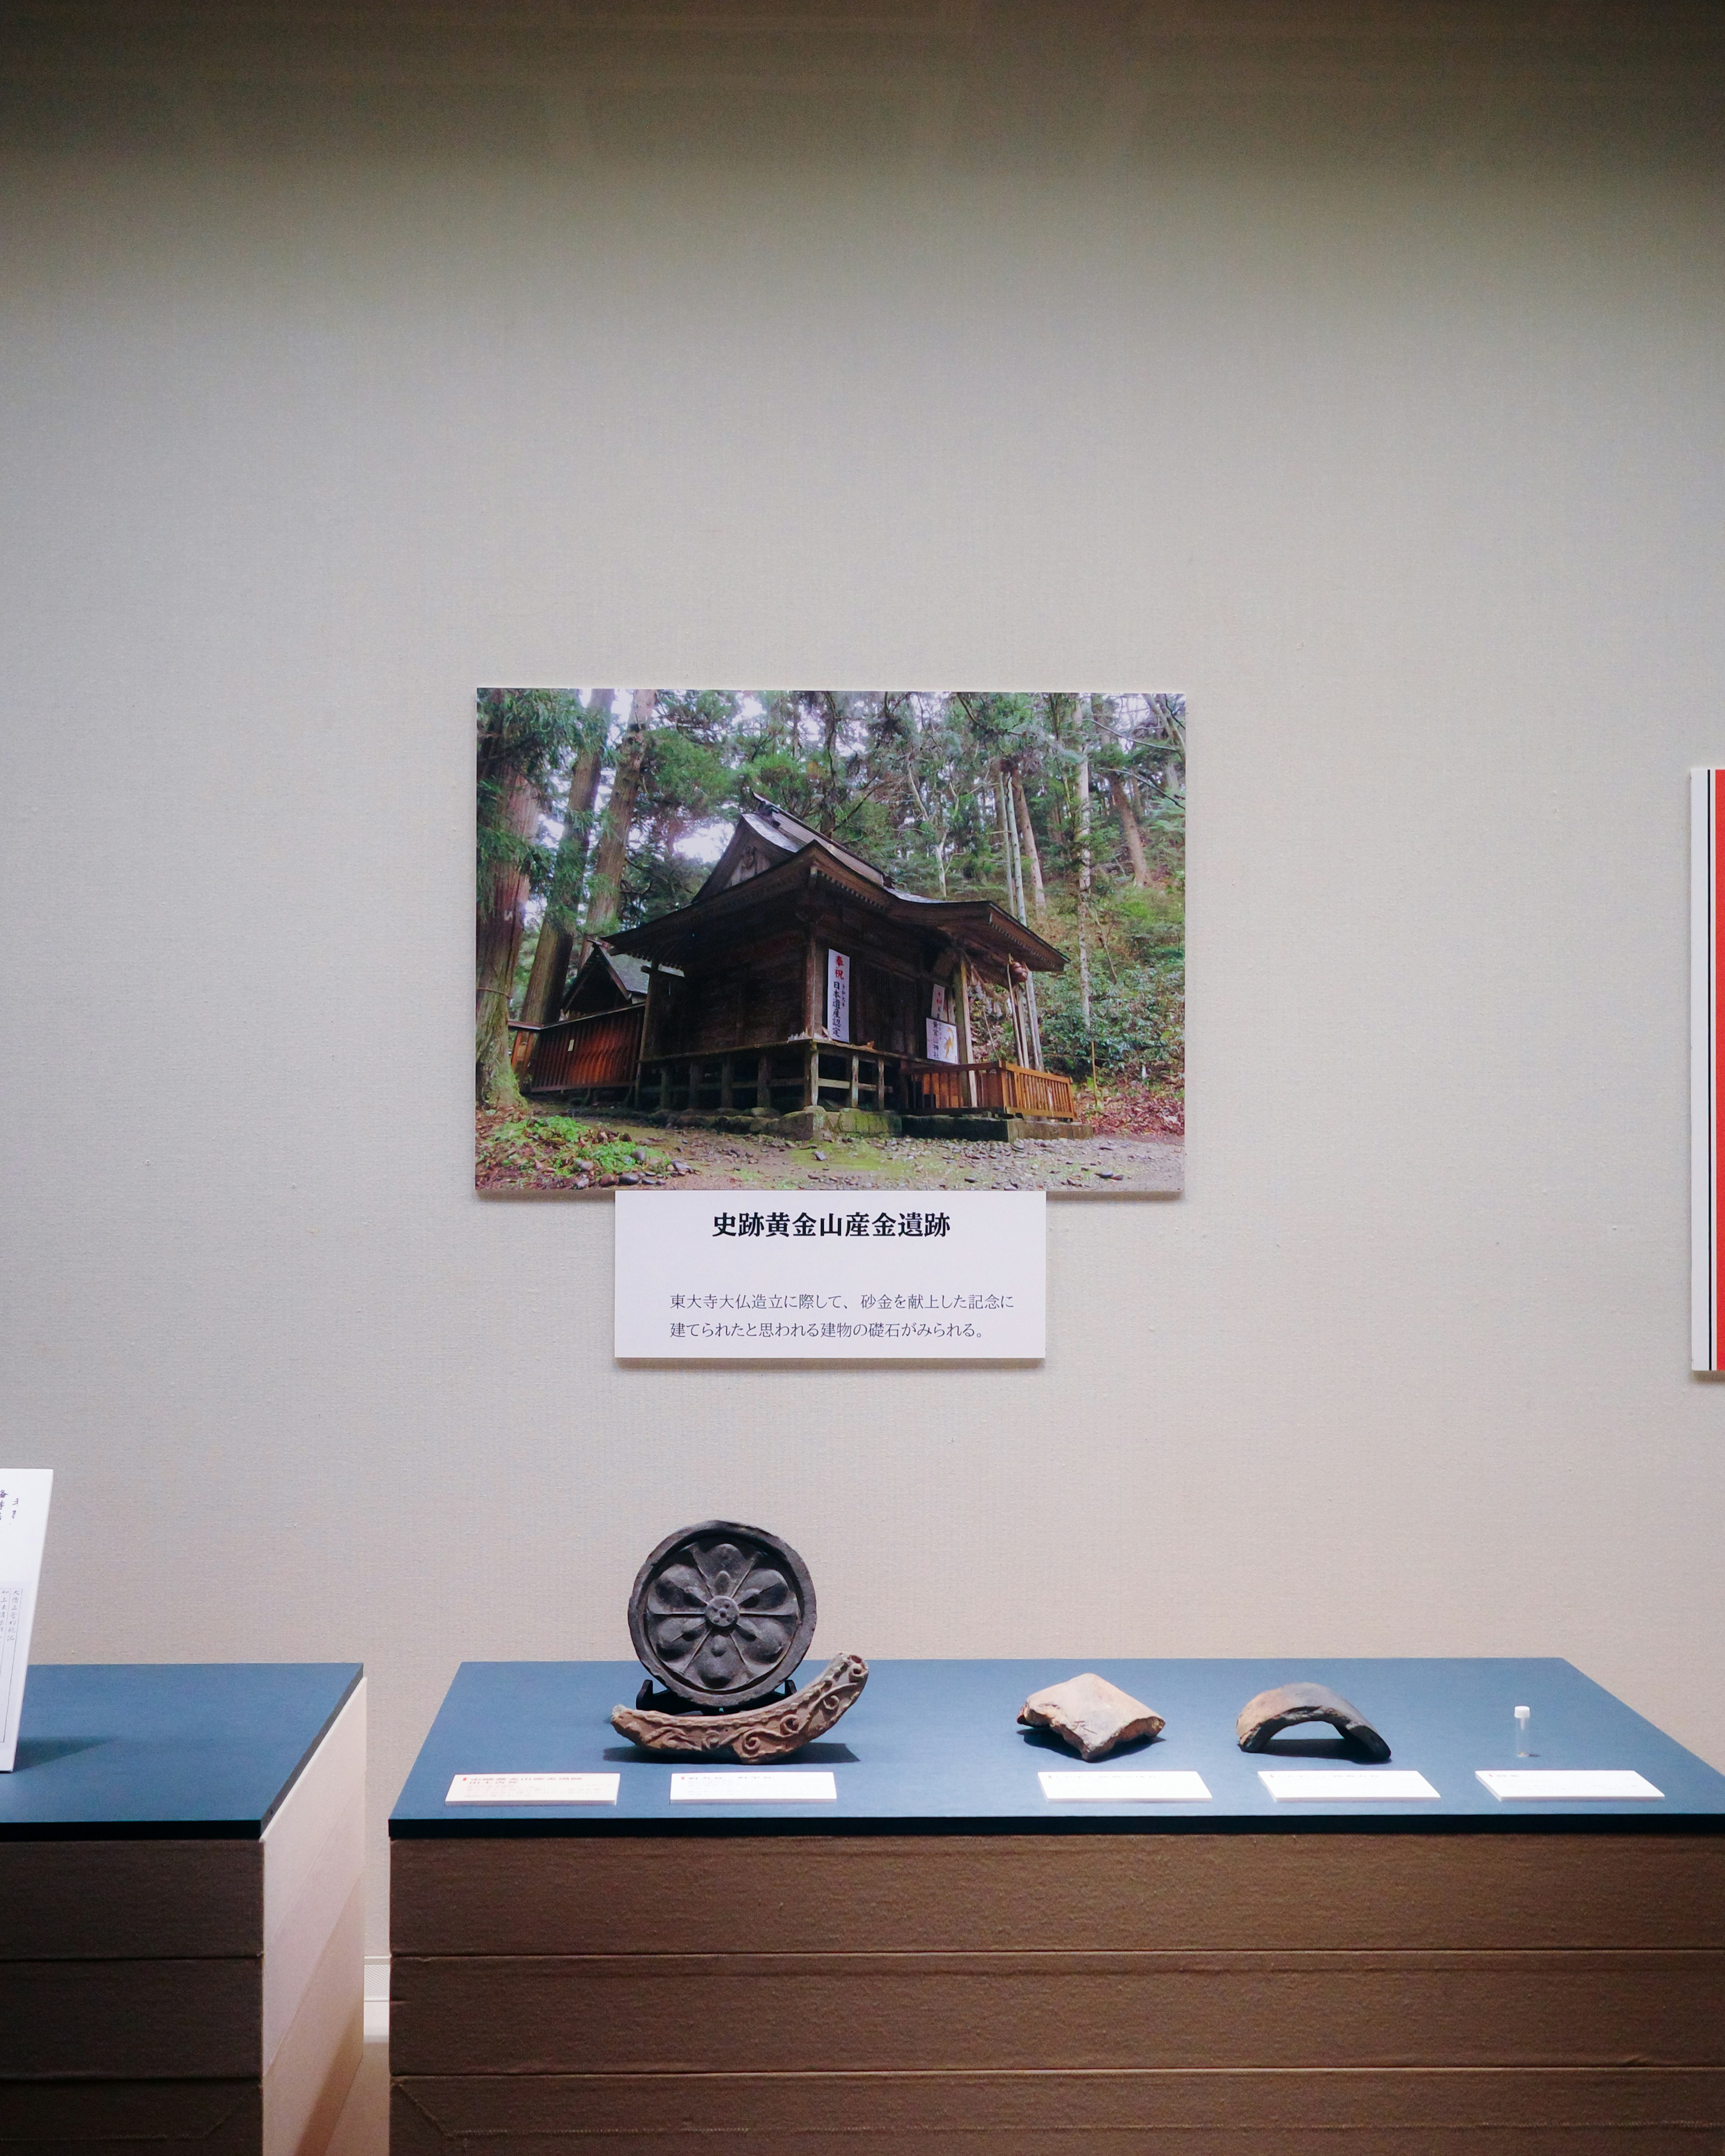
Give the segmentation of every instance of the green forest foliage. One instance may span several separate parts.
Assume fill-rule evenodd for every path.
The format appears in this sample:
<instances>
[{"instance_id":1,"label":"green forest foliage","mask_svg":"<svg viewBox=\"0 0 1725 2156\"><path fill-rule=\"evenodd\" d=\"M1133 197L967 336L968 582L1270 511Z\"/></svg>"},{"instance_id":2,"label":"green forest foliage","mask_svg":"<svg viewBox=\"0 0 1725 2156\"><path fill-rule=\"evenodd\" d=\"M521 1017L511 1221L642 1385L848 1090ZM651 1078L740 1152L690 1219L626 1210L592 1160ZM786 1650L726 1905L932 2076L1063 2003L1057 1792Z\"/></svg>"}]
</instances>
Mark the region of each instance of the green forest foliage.
<instances>
[{"instance_id":1,"label":"green forest foliage","mask_svg":"<svg viewBox=\"0 0 1725 2156\"><path fill-rule=\"evenodd\" d=\"M1048 938L1069 952L1069 968L1060 975L1039 978L1038 991L1043 1050L1049 1066L1082 1077L1089 1073L1092 1044L1097 1070L1154 1079L1174 1079L1183 1070L1183 895L1116 887L1101 892L1093 916L1096 933L1091 946L1091 1018L1088 1034L1082 1023L1078 972L1070 956L1076 950L1076 916L1063 895L1062 915L1055 916Z\"/></svg>"},{"instance_id":2,"label":"green forest foliage","mask_svg":"<svg viewBox=\"0 0 1725 2156\"><path fill-rule=\"evenodd\" d=\"M482 689L479 693L477 760L477 870L480 903L483 906L494 879L512 870L525 871L535 896L542 896L552 874L557 847L511 829L508 808L514 780L523 778L547 803L590 718L578 696L569 691Z\"/></svg>"},{"instance_id":3,"label":"green forest foliage","mask_svg":"<svg viewBox=\"0 0 1725 2156\"><path fill-rule=\"evenodd\" d=\"M988 898L1023 918L1067 956L1066 970L1036 979L1044 1052L1050 1068L1177 1083L1183 1070L1185 707L1179 696L778 690L657 692L628 835L619 913L626 927L690 901L710 869L683 850L691 837L761 802L782 808L874 862L902 888L933 896ZM528 925L556 875L569 770L587 729L606 725L608 758L616 759L631 692L606 690L604 710L568 691L490 691L480 695L479 882L482 907L502 858L526 876ZM1014 896L1014 848L1001 820L1002 784L1017 774L1042 872L1045 910L1036 907L1032 865L1019 844L1023 908ZM536 836L511 830L500 810L514 768L525 771L545 811ZM591 821L586 873L607 821L608 768ZM514 969L516 1006L534 954L530 924ZM1089 808L1089 892L1082 891L1086 783ZM1088 1021L1083 1006L1081 948L1091 978Z\"/></svg>"}]
</instances>

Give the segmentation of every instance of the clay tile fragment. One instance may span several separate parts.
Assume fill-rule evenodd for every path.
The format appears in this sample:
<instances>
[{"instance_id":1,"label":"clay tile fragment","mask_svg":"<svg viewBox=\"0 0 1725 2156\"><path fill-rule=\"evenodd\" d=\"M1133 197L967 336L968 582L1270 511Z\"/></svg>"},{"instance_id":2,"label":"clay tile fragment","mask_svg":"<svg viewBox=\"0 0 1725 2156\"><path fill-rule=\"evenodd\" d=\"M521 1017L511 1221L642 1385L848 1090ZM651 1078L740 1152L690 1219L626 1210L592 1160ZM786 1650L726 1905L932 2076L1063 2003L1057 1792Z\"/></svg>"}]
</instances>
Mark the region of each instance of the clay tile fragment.
<instances>
[{"instance_id":1,"label":"clay tile fragment","mask_svg":"<svg viewBox=\"0 0 1725 2156\"><path fill-rule=\"evenodd\" d=\"M1237 1717L1236 1733L1240 1750L1259 1753L1267 1749L1272 1738L1285 1729L1308 1722L1324 1722L1334 1727L1363 1758L1378 1764L1391 1758L1389 1745L1351 1703L1327 1686L1310 1682L1287 1685L1262 1692L1246 1703Z\"/></svg>"},{"instance_id":2,"label":"clay tile fragment","mask_svg":"<svg viewBox=\"0 0 1725 2156\"><path fill-rule=\"evenodd\" d=\"M1085 1672L1029 1697L1017 1717L1021 1725L1048 1727L1088 1761L1104 1757L1121 1742L1162 1732L1165 1721L1142 1702L1094 1672Z\"/></svg>"}]
</instances>

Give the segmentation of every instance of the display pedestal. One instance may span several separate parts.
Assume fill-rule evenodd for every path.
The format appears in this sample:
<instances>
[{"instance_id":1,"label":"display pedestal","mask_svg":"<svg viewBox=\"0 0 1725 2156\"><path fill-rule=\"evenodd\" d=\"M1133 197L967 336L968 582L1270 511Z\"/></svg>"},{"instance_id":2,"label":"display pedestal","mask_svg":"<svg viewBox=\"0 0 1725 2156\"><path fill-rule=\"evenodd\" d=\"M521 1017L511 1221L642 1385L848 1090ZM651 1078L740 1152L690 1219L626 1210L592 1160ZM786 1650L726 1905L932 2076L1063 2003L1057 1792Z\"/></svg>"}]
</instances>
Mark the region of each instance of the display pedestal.
<instances>
[{"instance_id":1,"label":"display pedestal","mask_svg":"<svg viewBox=\"0 0 1725 2156\"><path fill-rule=\"evenodd\" d=\"M363 1808L366 1754L365 1689L359 1665L42 1666L31 1671L16 1770L0 1778L0 2151L141 2144L162 2153L195 2146L200 2156L321 2156L357 2070L363 2041Z\"/></svg>"},{"instance_id":2,"label":"display pedestal","mask_svg":"<svg viewBox=\"0 0 1725 2156\"><path fill-rule=\"evenodd\" d=\"M1186 1768L1202 1773L1213 1801L1167 1806L1047 1803L1036 1771L1072 1758L1012 1724L1019 1702L1083 1663L883 1664L834 1737L788 1763L832 1768L837 1804L671 1806L669 1763L633 1756L603 1718L639 1681L632 1665L465 1666L392 1820L393 2156L622 2144L642 2153L770 2147L776 2156L844 2148L1071 2156L1087 2151L1515 2149L1558 2156L1698 2147L1725 2129L1725 1780L1562 1662L1090 1664L1168 1718L1163 1740L1086 1770ZM1252 1693L1303 1675L1334 1686L1442 1793L1425 1804L1276 1806L1257 1769L1329 1763L1322 1738L1249 1758L1232 1744L1233 1716ZM1473 1770L1513 1763L1512 1705L1532 1700L1548 1765L1637 1767L1667 1794L1659 1804L1499 1804ZM617 1770L616 1808L450 1808L442 1799L455 1772Z\"/></svg>"}]
</instances>

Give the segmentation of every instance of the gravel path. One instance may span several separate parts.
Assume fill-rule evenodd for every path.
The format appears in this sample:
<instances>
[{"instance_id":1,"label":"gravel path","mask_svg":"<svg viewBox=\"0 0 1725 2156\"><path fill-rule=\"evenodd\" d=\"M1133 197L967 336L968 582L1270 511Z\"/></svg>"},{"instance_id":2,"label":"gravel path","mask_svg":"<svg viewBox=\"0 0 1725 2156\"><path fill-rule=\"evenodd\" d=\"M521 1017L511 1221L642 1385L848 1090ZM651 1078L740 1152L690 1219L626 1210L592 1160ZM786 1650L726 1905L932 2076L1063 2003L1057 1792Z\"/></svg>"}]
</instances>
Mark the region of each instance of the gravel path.
<instances>
[{"instance_id":1,"label":"gravel path","mask_svg":"<svg viewBox=\"0 0 1725 2156\"><path fill-rule=\"evenodd\" d=\"M665 1186L686 1189L1045 1189L1111 1194L1178 1194L1183 1183L1183 1143L1178 1137L1104 1137L1085 1140L995 1142L828 1137L817 1145L699 1128L670 1128L634 1121L611 1111L590 1120L680 1164L685 1171Z\"/></svg>"}]
</instances>

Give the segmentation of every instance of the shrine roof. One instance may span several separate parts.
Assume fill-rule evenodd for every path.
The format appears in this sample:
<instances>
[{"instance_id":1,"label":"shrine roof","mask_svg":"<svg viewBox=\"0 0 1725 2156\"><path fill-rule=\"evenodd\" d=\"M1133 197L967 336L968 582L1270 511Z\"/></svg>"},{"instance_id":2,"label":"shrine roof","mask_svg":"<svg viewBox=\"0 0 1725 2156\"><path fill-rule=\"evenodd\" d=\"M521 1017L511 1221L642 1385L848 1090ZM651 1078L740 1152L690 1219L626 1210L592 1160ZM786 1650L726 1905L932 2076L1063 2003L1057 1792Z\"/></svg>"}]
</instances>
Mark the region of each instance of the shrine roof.
<instances>
[{"instance_id":1,"label":"shrine roof","mask_svg":"<svg viewBox=\"0 0 1725 2156\"><path fill-rule=\"evenodd\" d=\"M988 898L942 899L902 890L862 856L778 809L763 805L741 814L729 844L691 903L608 937L611 951L658 963L696 947L710 927L737 924L740 916L800 895L818 880L834 886L879 916L907 927L934 930L952 942L1012 958L1029 971L1055 972L1065 968L1065 954Z\"/></svg>"}]
</instances>

